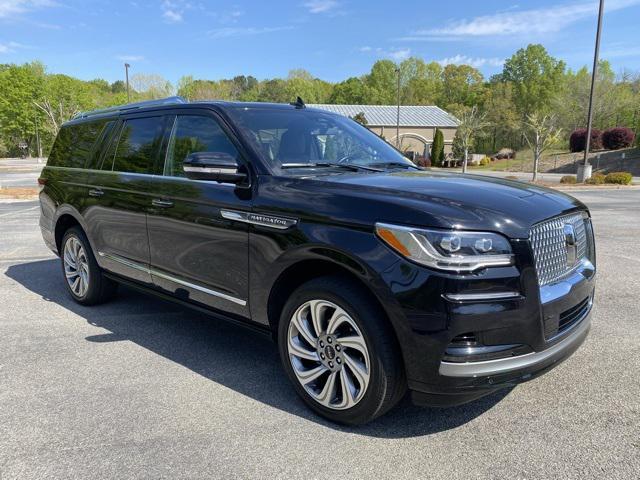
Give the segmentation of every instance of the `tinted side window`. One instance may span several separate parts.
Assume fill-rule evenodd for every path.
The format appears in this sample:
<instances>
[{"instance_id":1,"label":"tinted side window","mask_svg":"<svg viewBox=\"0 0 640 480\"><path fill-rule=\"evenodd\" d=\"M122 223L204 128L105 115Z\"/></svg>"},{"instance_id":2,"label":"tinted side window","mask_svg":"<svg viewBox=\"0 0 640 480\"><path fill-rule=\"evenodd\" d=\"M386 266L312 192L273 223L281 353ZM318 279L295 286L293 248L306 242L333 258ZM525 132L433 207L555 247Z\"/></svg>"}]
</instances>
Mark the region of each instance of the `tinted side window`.
<instances>
[{"instance_id":1,"label":"tinted side window","mask_svg":"<svg viewBox=\"0 0 640 480\"><path fill-rule=\"evenodd\" d=\"M137 173L148 173L154 157L160 143L164 118L165 117L159 116L157 117L151 117L126 120L121 131L115 155L113 167L114 171Z\"/></svg>"},{"instance_id":2,"label":"tinted side window","mask_svg":"<svg viewBox=\"0 0 640 480\"><path fill-rule=\"evenodd\" d=\"M71 127L67 126L63 126L59 131L47 160L47 166L67 166L66 164L70 161L72 141L72 134Z\"/></svg>"},{"instance_id":3,"label":"tinted side window","mask_svg":"<svg viewBox=\"0 0 640 480\"><path fill-rule=\"evenodd\" d=\"M192 115L178 115L175 120L168 148L164 171L164 175L171 176L185 176L182 167L185 157L194 152L213 152L226 153L234 158L238 158L238 151L219 125L216 120L208 116Z\"/></svg>"},{"instance_id":4,"label":"tinted side window","mask_svg":"<svg viewBox=\"0 0 640 480\"><path fill-rule=\"evenodd\" d=\"M53 166L60 166L78 168L84 168L87 163L91 159L95 152L95 148L107 121L97 121L65 126L61 128L56 139L48 160L48 165Z\"/></svg>"}]
</instances>

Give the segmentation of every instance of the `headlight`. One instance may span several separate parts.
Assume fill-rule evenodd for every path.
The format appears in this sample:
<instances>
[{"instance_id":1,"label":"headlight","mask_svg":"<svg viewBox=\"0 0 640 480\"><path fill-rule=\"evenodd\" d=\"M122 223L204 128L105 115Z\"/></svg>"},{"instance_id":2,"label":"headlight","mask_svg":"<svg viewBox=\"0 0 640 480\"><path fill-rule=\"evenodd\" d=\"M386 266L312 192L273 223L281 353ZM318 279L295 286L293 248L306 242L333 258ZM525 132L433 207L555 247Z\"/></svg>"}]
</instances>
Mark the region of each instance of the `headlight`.
<instances>
[{"instance_id":1,"label":"headlight","mask_svg":"<svg viewBox=\"0 0 640 480\"><path fill-rule=\"evenodd\" d=\"M513 256L510 244L506 238L498 234L486 232L452 231L413 228L380 223L376 223L376 233L385 243L402 255L413 261L436 269L467 272L486 267L497 266L507 266L513 264Z\"/></svg>"}]
</instances>

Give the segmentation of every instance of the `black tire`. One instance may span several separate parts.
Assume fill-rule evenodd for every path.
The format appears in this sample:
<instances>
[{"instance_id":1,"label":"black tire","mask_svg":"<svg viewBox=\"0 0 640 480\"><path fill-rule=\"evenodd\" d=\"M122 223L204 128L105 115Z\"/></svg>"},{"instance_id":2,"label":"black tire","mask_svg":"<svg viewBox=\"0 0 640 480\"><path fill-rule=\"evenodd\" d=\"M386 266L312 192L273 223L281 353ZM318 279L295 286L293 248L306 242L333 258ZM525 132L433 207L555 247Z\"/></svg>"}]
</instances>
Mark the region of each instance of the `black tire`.
<instances>
[{"instance_id":1,"label":"black tire","mask_svg":"<svg viewBox=\"0 0 640 480\"><path fill-rule=\"evenodd\" d=\"M283 308L278 329L278 346L283 366L297 393L313 411L334 422L350 425L358 425L366 423L387 412L403 397L406 391L406 380L398 343L391 325L369 292L355 282L342 277L330 276L314 279L304 284L294 291ZM288 349L289 328L293 315L303 304L315 299L328 301L343 309L357 325L366 343L370 361L369 382L364 394L356 404L347 409L337 410L321 404L312 397L301 384L294 372Z\"/></svg>"},{"instance_id":2,"label":"black tire","mask_svg":"<svg viewBox=\"0 0 640 480\"><path fill-rule=\"evenodd\" d=\"M77 303L88 306L103 303L111 299L116 293L118 284L105 276L102 270L97 263L89 242L83 230L79 226L68 228L64 235L61 244L60 255L62 271L65 286L70 295ZM68 242L73 240L79 242L82 247L88 268L88 286L82 296L75 292L67 280L65 269L65 247Z\"/></svg>"}]
</instances>

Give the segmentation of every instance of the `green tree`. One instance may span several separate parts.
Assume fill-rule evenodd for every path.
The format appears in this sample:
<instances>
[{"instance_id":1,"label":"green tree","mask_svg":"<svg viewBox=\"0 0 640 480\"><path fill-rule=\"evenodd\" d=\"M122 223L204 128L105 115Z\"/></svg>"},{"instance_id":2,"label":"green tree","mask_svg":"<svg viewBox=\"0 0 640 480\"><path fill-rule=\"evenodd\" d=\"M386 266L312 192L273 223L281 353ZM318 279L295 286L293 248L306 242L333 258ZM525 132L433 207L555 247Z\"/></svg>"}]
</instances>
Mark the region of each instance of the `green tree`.
<instances>
[{"instance_id":1,"label":"green tree","mask_svg":"<svg viewBox=\"0 0 640 480\"><path fill-rule=\"evenodd\" d=\"M6 65L0 71L0 136L5 147L10 154L18 153L18 143L25 141L31 150L34 143L36 116L41 124L45 121L43 116L33 102L40 100L45 76L44 66L39 61L22 65Z\"/></svg>"},{"instance_id":2,"label":"green tree","mask_svg":"<svg viewBox=\"0 0 640 480\"><path fill-rule=\"evenodd\" d=\"M486 113L486 120L489 125L487 129L488 136L480 140L483 144L479 145L479 151L492 152L496 152L501 148L507 147L515 149L519 148L522 143L522 138L520 130L521 124L521 120L515 104L513 85L509 82L491 80L486 89L486 94L483 109Z\"/></svg>"},{"instance_id":3,"label":"green tree","mask_svg":"<svg viewBox=\"0 0 640 480\"><path fill-rule=\"evenodd\" d=\"M126 93L126 86L125 82L121 80L117 80L110 85L111 92L115 94L116 93Z\"/></svg>"},{"instance_id":4,"label":"green tree","mask_svg":"<svg viewBox=\"0 0 640 480\"><path fill-rule=\"evenodd\" d=\"M372 96L371 89L361 78L351 77L345 81L335 84L329 97L329 103L336 104L370 104Z\"/></svg>"},{"instance_id":5,"label":"green tree","mask_svg":"<svg viewBox=\"0 0 640 480\"><path fill-rule=\"evenodd\" d=\"M431 160L431 164L438 167L441 166L444 159L444 137L442 131L438 128L436 128L430 154Z\"/></svg>"},{"instance_id":6,"label":"green tree","mask_svg":"<svg viewBox=\"0 0 640 480\"><path fill-rule=\"evenodd\" d=\"M365 76L364 82L369 88L370 101L367 103L374 104L395 104L397 93L397 76L396 69L398 68L395 63L389 60L379 60L373 64L370 74Z\"/></svg>"},{"instance_id":7,"label":"green tree","mask_svg":"<svg viewBox=\"0 0 640 480\"><path fill-rule=\"evenodd\" d=\"M455 111L461 109L461 107L469 107L482 104L484 91L483 76L478 70L468 65L455 65L451 64L445 66L442 73L442 90L439 102L447 110Z\"/></svg>"},{"instance_id":8,"label":"green tree","mask_svg":"<svg viewBox=\"0 0 640 480\"><path fill-rule=\"evenodd\" d=\"M552 100L561 88L565 67L565 63L550 56L542 45L529 44L525 49L520 49L504 63L502 75L502 80L513 83L515 91L515 103L522 118L534 112L541 112L550 110Z\"/></svg>"},{"instance_id":9,"label":"green tree","mask_svg":"<svg viewBox=\"0 0 640 480\"><path fill-rule=\"evenodd\" d=\"M47 130L51 138L55 138L61 125L72 118L76 114L83 110L95 109L96 105L96 96L90 96L90 90L89 83L64 75L57 74L46 76L42 90L42 94L39 100L34 101L34 105L38 108L45 114Z\"/></svg>"},{"instance_id":10,"label":"green tree","mask_svg":"<svg viewBox=\"0 0 640 480\"><path fill-rule=\"evenodd\" d=\"M402 88L402 95L403 103L410 105L434 105L439 104L443 94L444 87L442 66L436 62L431 62L427 64L422 61L417 63L410 69L402 66L412 59L408 59L401 63L401 69L404 80Z\"/></svg>"}]
</instances>

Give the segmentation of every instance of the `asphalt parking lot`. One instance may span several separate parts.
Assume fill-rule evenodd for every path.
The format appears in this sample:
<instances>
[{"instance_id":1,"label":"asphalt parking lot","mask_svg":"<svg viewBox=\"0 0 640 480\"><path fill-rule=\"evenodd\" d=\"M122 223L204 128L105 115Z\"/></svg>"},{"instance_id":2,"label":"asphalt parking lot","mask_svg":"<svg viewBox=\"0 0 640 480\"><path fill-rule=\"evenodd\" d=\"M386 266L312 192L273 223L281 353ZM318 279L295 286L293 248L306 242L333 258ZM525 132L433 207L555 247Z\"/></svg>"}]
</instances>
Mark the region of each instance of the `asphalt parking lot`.
<instances>
[{"instance_id":1,"label":"asphalt parking lot","mask_svg":"<svg viewBox=\"0 0 640 480\"><path fill-rule=\"evenodd\" d=\"M599 278L592 331L584 346L566 362L539 379L461 407L446 409L420 409L406 402L381 419L358 429L336 426L312 415L295 395L280 366L275 346L264 337L124 288L114 302L91 309L74 304L64 290L58 260L44 246L38 230L37 202L0 203L0 479L55 478L424 478L453 479L488 478L636 479L640 477L640 207L640 190L603 190L574 193L591 207L597 237Z\"/></svg>"}]
</instances>

